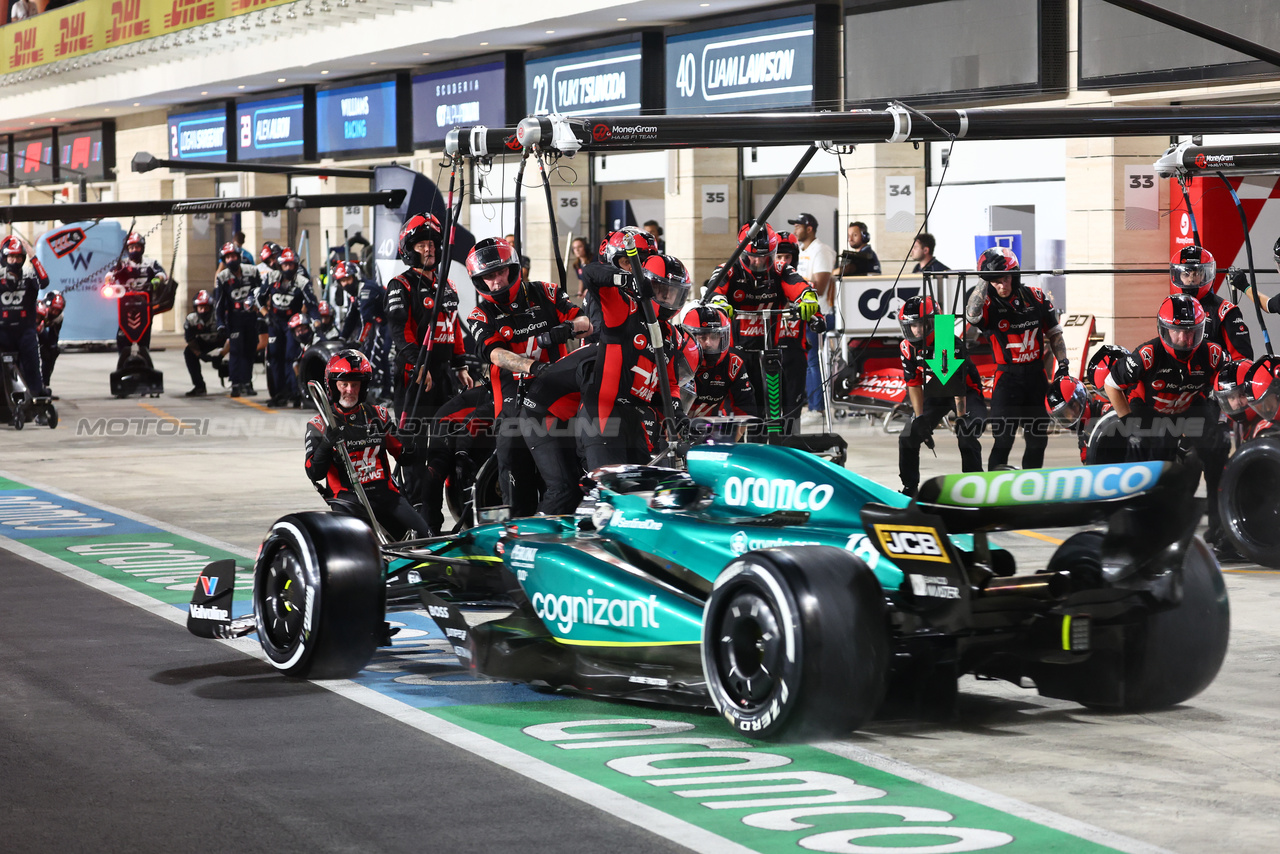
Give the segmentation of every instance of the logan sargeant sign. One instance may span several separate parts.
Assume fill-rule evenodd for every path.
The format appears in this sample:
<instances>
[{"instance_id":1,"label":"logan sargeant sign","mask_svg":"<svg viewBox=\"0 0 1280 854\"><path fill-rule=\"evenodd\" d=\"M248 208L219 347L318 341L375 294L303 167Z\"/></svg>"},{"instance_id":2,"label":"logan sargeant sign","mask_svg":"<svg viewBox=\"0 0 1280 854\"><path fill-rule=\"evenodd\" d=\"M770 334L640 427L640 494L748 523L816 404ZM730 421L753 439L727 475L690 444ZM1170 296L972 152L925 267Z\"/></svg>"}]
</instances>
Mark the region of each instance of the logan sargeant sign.
<instances>
[{"instance_id":1,"label":"logan sargeant sign","mask_svg":"<svg viewBox=\"0 0 1280 854\"><path fill-rule=\"evenodd\" d=\"M776 109L812 106L814 98L814 17L800 16L767 23L744 25L671 36L666 39L666 104L668 114L744 111L758 109Z\"/></svg>"}]
</instances>

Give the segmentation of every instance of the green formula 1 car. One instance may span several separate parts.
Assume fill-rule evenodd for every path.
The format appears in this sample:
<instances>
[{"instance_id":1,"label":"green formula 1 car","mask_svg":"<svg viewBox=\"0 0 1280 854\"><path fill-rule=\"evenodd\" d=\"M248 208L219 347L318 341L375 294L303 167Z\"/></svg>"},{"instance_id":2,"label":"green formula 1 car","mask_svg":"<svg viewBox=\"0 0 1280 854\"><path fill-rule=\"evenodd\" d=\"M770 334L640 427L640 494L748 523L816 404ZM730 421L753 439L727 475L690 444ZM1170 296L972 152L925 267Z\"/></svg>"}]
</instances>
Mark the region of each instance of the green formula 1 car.
<instances>
[{"instance_id":1,"label":"green formula 1 car","mask_svg":"<svg viewBox=\"0 0 1280 854\"><path fill-rule=\"evenodd\" d=\"M188 627L203 637L230 637L255 631L275 668L298 677L347 677L363 668L386 637L386 611L426 608L464 663L487 677L616 698L716 709L736 730L761 738L806 738L850 732L870 720L888 695L932 704L954 699L958 676L969 673L1021 683L1028 677L1042 694L1097 707L1131 710L1166 707L1194 696L1214 679L1226 652L1230 611L1215 557L1194 533L1199 512L1195 470L1158 462L953 475L927 481L914 501L803 451L762 444L708 444L688 450L685 468L618 466L594 472L599 493L574 516L529 518L484 524L454 536L380 545L367 525L354 518L321 512L291 514L275 522L255 561L252 617L230 619L234 567L227 560L206 567L190 606ZM1098 524L1106 529L1077 533L1062 544L1043 567L1020 571L1010 553L988 543L990 531Z\"/></svg>"}]
</instances>

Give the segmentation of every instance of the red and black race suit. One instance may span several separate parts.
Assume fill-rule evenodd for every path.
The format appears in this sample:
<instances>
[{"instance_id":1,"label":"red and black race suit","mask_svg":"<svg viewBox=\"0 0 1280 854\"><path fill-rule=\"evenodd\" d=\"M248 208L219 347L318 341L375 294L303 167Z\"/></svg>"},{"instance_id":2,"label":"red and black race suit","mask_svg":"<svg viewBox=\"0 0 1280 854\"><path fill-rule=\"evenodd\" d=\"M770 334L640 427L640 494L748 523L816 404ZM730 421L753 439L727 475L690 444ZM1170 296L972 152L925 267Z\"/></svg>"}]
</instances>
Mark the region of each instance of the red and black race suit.
<instances>
[{"instance_id":1,"label":"red and black race suit","mask_svg":"<svg viewBox=\"0 0 1280 854\"><path fill-rule=\"evenodd\" d=\"M417 358L418 346L426 340L425 327L429 324L436 295L437 284L435 274L424 275L412 268L392 279L387 289L386 312L391 332L395 357L398 363L413 364ZM458 315L458 294L450 281L444 289L442 301L436 316L430 361L431 366L450 364L455 368L464 366L465 347Z\"/></svg>"},{"instance_id":2,"label":"red and black race suit","mask_svg":"<svg viewBox=\"0 0 1280 854\"><path fill-rule=\"evenodd\" d=\"M927 364L925 360L933 354L929 351L904 339L900 343L900 357L905 384L908 388L913 387L924 387L927 375ZM972 361L966 359L962 368L967 391L976 391L980 396L983 391L980 375Z\"/></svg>"},{"instance_id":3,"label":"red and black race suit","mask_svg":"<svg viewBox=\"0 0 1280 854\"><path fill-rule=\"evenodd\" d=\"M759 413L755 392L748 376L744 358L732 348L723 360L713 366L701 365L685 388L693 391L692 399L686 398L686 412L691 417L707 417L730 414L758 417Z\"/></svg>"},{"instance_id":4,"label":"red and black race suit","mask_svg":"<svg viewBox=\"0 0 1280 854\"><path fill-rule=\"evenodd\" d=\"M765 318L739 315L740 311L755 311L784 309L797 301L810 284L789 266L774 265L758 275L749 274L740 264L735 264L711 293L725 296L734 310L733 325L734 345L744 350L763 350L765 341L764 332ZM805 329L798 316L786 314L769 318L774 346L780 348L808 348Z\"/></svg>"},{"instance_id":5,"label":"red and black race suit","mask_svg":"<svg viewBox=\"0 0 1280 854\"><path fill-rule=\"evenodd\" d=\"M992 348L994 358L999 370L1019 369L1031 367L1043 372L1044 335L1059 325L1058 313L1050 296L1037 286L1018 285L1007 300L995 295L994 287L988 284L979 318L967 318L988 340Z\"/></svg>"},{"instance_id":6,"label":"red and black race suit","mask_svg":"<svg viewBox=\"0 0 1280 854\"><path fill-rule=\"evenodd\" d=\"M488 369L493 393L495 414L500 417L514 417L520 414L518 400L522 384L528 387L529 374L517 374L493 364L491 358L494 350L503 349L535 361L554 362L568 354L567 344L557 345L551 353L537 345L536 338L558 324L573 321L582 311L571 302L566 291L558 285L542 282L528 282L522 286L527 297L517 302L521 309L510 313L482 298L467 318L481 365Z\"/></svg>"},{"instance_id":7,"label":"red and black race suit","mask_svg":"<svg viewBox=\"0 0 1280 854\"><path fill-rule=\"evenodd\" d=\"M392 480L387 452L399 459L403 446L392 430L394 424L386 407L363 404L348 412L334 408L335 425L340 431L355 470L366 493L374 501L400 492ZM322 418L318 415L308 423L305 439L305 465L308 477L323 484L328 490L326 497L341 498L353 489L344 470L335 458L336 448L326 439Z\"/></svg>"},{"instance_id":8,"label":"red and black race suit","mask_svg":"<svg viewBox=\"0 0 1280 854\"><path fill-rule=\"evenodd\" d=\"M657 369L657 355L651 341L640 302L630 291L632 284L631 275L608 265L593 263L583 268L583 285L600 305L599 351L594 371L582 394L582 413L602 430L616 411L647 410L661 413L662 403L658 396L661 385ZM678 394L674 360L667 359L667 375L673 396ZM658 304L650 299L650 306L655 318L658 314Z\"/></svg>"},{"instance_id":9,"label":"red and black race suit","mask_svg":"<svg viewBox=\"0 0 1280 854\"><path fill-rule=\"evenodd\" d=\"M1229 359L1218 345L1205 341L1184 361L1169 355L1158 337L1138 346L1129 356L1113 365L1107 384L1130 387L1127 394L1131 407L1145 408L1162 415L1176 415L1184 413L1194 404L1207 398L1217 373Z\"/></svg>"},{"instance_id":10,"label":"red and black race suit","mask_svg":"<svg viewBox=\"0 0 1280 854\"><path fill-rule=\"evenodd\" d=\"M522 414L529 417L567 421L575 416L579 410L582 390L594 369L599 350L596 345L585 345L556 361L539 375L536 381L527 385L521 405Z\"/></svg>"},{"instance_id":11,"label":"red and black race suit","mask_svg":"<svg viewBox=\"0 0 1280 854\"><path fill-rule=\"evenodd\" d=\"M1216 344L1226 352L1229 360L1253 359L1253 352L1250 333L1245 324L1241 310L1237 305L1214 293L1209 293L1200 302L1206 314L1205 340Z\"/></svg>"}]
</instances>

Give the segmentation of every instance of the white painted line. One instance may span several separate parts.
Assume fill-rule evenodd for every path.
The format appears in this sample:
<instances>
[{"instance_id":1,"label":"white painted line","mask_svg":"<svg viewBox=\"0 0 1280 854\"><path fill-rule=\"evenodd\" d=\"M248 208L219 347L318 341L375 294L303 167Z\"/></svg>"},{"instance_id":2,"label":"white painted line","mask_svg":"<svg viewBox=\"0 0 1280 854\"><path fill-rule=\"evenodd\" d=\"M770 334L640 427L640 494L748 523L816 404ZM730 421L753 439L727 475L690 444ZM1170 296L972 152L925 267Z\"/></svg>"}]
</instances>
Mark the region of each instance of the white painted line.
<instances>
[{"instance_id":1,"label":"white painted line","mask_svg":"<svg viewBox=\"0 0 1280 854\"><path fill-rule=\"evenodd\" d=\"M1176 854L1167 849L1121 835L1016 799L997 793L875 753L845 742L831 741L812 744L812 746L876 769L1005 813L1129 854Z\"/></svg>"}]
</instances>

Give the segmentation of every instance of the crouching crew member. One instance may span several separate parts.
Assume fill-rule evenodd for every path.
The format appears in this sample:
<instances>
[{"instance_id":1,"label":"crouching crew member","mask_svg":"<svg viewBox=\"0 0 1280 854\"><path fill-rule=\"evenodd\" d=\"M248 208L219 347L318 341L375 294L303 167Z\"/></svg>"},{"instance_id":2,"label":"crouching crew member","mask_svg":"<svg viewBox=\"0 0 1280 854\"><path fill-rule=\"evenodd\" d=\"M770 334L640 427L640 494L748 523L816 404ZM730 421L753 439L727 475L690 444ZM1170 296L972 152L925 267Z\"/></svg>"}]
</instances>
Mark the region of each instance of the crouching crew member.
<instances>
[{"instance_id":1,"label":"crouching crew member","mask_svg":"<svg viewBox=\"0 0 1280 854\"><path fill-rule=\"evenodd\" d=\"M61 329L64 322L65 298L60 291L50 291L45 300L48 306L47 315L38 330L38 335L43 385L48 388L55 363L61 351L59 343Z\"/></svg>"},{"instance_id":2,"label":"crouching crew member","mask_svg":"<svg viewBox=\"0 0 1280 854\"><path fill-rule=\"evenodd\" d=\"M1215 375L1229 362L1221 347L1205 340L1206 313L1200 303L1191 296L1176 294L1165 299L1158 312L1158 336L1140 345L1128 357L1114 364L1106 383L1107 394L1118 415L1125 421L1132 460L1174 460L1181 439L1195 449L1203 467L1208 497L1208 530L1206 540L1216 545L1222 538L1217 501L1218 484L1228 452L1218 425L1219 410L1210 398Z\"/></svg>"},{"instance_id":3,"label":"crouching crew member","mask_svg":"<svg viewBox=\"0 0 1280 854\"><path fill-rule=\"evenodd\" d=\"M194 387L185 395L189 397L203 396L208 392L202 374L200 361L211 362L217 372L221 372L223 361L229 350L228 334L226 328L217 325L214 318L214 301L207 290L200 290L193 301L194 311L187 316L184 325L184 336L186 343L184 359Z\"/></svg>"},{"instance_id":4,"label":"crouching crew member","mask_svg":"<svg viewBox=\"0 0 1280 854\"><path fill-rule=\"evenodd\" d=\"M344 441L356 475L379 523L392 539L404 539L410 530L426 537L432 533L427 522L406 500L392 481L388 453L404 463L402 444L394 433L391 415L385 408L366 403L368 388L372 380L372 369L367 358L357 350L347 349L335 354L325 367L325 388L334 413L334 424L326 428L319 414L308 423L305 440L305 466L308 477L318 485L332 510L369 520L355 493L345 468L337 458L337 442Z\"/></svg>"},{"instance_id":5,"label":"crouching crew member","mask_svg":"<svg viewBox=\"0 0 1280 854\"><path fill-rule=\"evenodd\" d=\"M687 372L687 378L682 377L681 397L685 412L689 417L710 417L722 415L740 415L758 417L759 411L754 389L748 376L743 356L731 345L731 322L725 312L711 305L695 305L685 313L680 326L687 339L677 373Z\"/></svg>"},{"instance_id":6,"label":"crouching crew member","mask_svg":"<svg viewBox=\"0 0 1280 854\"><path fill-rule=\"evenodd\" d=\"M1252 359L1253 353L1250 333L1244 322L1242 312L1238 306L1215 293L1214 288L1217 271L1215 259L1209 250L1194 245L1185 247L1172 257L1170 264L1170 279L1173 292L1186 294L1199 301L1206 314L1205 339L1223 349L1231 359Z\"/></svg>"}]
</instances>

